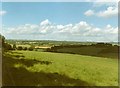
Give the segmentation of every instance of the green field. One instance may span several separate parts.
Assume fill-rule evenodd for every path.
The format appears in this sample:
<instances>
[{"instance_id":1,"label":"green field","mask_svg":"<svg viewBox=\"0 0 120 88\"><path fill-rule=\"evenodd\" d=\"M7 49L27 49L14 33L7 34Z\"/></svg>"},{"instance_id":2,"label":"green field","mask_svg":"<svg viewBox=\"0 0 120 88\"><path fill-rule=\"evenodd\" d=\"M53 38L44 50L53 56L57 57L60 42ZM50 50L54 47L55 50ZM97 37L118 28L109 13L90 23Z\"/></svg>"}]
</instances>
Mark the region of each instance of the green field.
<instances>
[{"instance_id":1,"label":"green field","mask_svg":"<svg viewBox=\"0 0 120 88\"><path fill-rule=\"evenodd\" d=\"M63 48L57 49L57 52L64 53L78 54L82 55L91 56L101 57L108 58L117 59L118 57L118 47L113 48L115 47L102 47L88 46L84 46L86 47L81 47L73 48L75 47L69 48Z\"/></svg>"},{"instance_id":2,"label":"green field","mask_svg":"<svg viewBox=\"0 0 120 88\"><path fill-rule=\"evenodd\" d=\"M20 46L29 48L31 46L29 45L18 45L15 47L19 47Z\"/></svg>"},{"instance_id":3,"label":"green field","mask_svg":"<svg viewBox=\"0 0 120 88\"><path fill-rule=\"evenodd\" d=\"M72 54L56 53L45 52L29 51L11 51L13 52L8 52L4 54L3 63L3 85L12 85L23 86L27 85L27 86L31 85L36 86L118 86L118 59L111 59L98 57L79 55ZM12 79L13 81L9 80ZM7 70L4 69L8 68L7 69ZM11 78L10 76L11 74Z\"/></svg>"}]
</instances>

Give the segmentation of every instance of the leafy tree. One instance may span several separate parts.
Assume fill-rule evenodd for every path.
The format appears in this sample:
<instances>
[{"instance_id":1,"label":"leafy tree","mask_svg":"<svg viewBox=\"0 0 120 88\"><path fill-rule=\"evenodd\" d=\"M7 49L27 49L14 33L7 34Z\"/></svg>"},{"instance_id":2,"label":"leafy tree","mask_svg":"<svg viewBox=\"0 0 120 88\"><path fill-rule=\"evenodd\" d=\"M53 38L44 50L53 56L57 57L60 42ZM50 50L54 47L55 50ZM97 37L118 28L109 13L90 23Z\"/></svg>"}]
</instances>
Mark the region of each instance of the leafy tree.
<instances>
[{"instance_id":1,"label":"leafy tree","mask_svg":"<svg viewBox=\"0 0 120 88\"><path fill-rule=\"evenodd\" d=\"M5 37L0 34L0 47L5 47Z\"/></svg>"},{"instance_id":2,"label":"leafy tree","mask_svg":"<svg viewBox=\"0 0 120 88\"><path fill-rule=\"evenodd\" d=\"M24 47L23 50L27 50L27 47Z\"/></svg>"},{"instance_id":3,"label":"leafy tree","mask_svg":"<svg viewBox=\"0 0 120 88\"><path fill-rule=\"evenodd\" d=\"M4 43L4 49L7 50L13 50L12 46L10 44L6 43Z\"/></svg>"},{"instance_id":4,"label":"leafy tree","mask_svg":"<svg viewBox=\"0 0 120 88\"><path fill-rule=\"evenodd\" d=\"M12 46L9 44L5 42L5 37L0 34L0 48L1 46L3 51L9 50L13 50Z\"/></svg>"},{"instance_id":5,"label":"leafy tree","mask_svg":"<svg viewBox=\"0 0 120 88\"><path fill-rule=\"evenodd\" d=\"M19 50L23 50L23 47L22 46L18 46L17 50L18 49Z\"/></svg>"},{"instance_id":6,"label":"leafy tree","mask_svg":"<svg viewBox=\"0 0 120 88\"><path fill-rule=\"evenodd\" d=\"M29 47L28 49L29 51L33 51L34 47Z\"/></svg>"},{"instance_id":7,"label":"leafy tree","mask_svg":"<svg viewBox=\"0 0 120 88\"><path fill-rule=\"evenodd\" d=\"M0 49L2 46L2 36L0 34Z\"/></svg>"},{"instance_id":8,"label":"leafy tree","mask_svg":"<svg viewBox=\"0 0 120 88\"><path fill-rule=\"evenodd\" d=\"M16 44L13 44L13 48L15 51L16 47Z\"/></svg>"}]
</instances>

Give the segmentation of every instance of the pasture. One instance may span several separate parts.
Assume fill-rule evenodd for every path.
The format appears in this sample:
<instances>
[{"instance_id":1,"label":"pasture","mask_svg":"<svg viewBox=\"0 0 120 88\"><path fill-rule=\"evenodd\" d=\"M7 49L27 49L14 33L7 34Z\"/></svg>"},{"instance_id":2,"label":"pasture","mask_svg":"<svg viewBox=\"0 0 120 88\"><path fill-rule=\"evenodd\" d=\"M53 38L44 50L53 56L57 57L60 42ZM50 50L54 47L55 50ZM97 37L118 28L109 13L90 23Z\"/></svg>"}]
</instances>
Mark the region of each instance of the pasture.
<instances>
[{"instance_id":1,"label":"pasture","mask_svg":"<svg viewBox=\"0 0 120 88\"><path fill-rule=\"evenodd\" d=\"M113 59L100 57L88 56L71 54L59 53L44 52L30 51L12 51L10 52L6 52L3 56L3 85L12 86L14 85L19 86L43 86L118 86L118 59ZM11 80L12 78L12 82Z\"/></svg>"},{"instance_id":2,"label":"pasture","mask_svg":"<svg viewBox=\"0 0 120 88\"><path fill-rule=\"evenodd\" d=\"M57 48L56 52L65 53L78 54L82 55L91 56L101 57L108 58L117 59L118 58L118 54L119 50L118 52L118 47L100 47L90 46L86 46L84 47L80 47L74 48L76 47L69 48L65 48L67 47L58 49Z\"/></svg>"},{"instance_id":3,"label":"pasture","mask_svg":"<svg viewBox=\"0 0 120 88\"><path fill-rule=\"evenodd\" d=\"M15 46L18 47L20 46L29 48L31 46L27 44L25 45L19 44Z\"/></svg>"}]
</instances>

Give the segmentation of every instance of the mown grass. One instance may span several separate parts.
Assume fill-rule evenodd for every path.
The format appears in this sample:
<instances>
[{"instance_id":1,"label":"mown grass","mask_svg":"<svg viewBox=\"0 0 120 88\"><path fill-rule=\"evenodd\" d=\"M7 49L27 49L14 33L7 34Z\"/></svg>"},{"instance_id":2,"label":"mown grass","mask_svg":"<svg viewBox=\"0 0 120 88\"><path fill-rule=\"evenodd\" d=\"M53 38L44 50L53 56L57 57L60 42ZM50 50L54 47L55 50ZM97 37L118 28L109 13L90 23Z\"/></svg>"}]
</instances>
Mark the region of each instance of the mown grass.
<instances>
[{"instance_id":1,"label":"mown grass","mask_svg":"<svg viewBox=\"0 0 120 88\"><path fill-rule=\"evenodd\" d=\"M65 75L72 79L77 80L81 80L85 82L92 86L118 86L118 59L112 59L97 57L88 56L78 55L69 54L57 53L44 52L30 51L12 51L14 52L10 53L14 59L18 60L18 59L23 61L25 63L14 63L14 68L24 68L28 71L32 73L44 72L46 74L52 74L56 75L57 74L61 75ZM32 63L32 65L25 65L29 63L25 60L32 60L36 62L38 63ZM73 86L76 85L71 83L67 82L69 83L62 84L66 86L67 85ZM60 83L54 82L54 84L58 85ZM55 76L59 78L56 80L60 81L59 76ZM49 78L51 79L51 82L52 80L54 76ZM21 55L20 57L16 57L17 55ZM47 80L43 78L42 81L43 81ZM48 61L51 64L47 64ZM35 76L39 78L39 75ZM66 77L66 80L70 80L68 79ZM82 86L82 84L78 85L81 86ZM61 79L62 80L62 77L60 77ZM65 78L63 78L64 80L65 80ZM62 81L64 82L66 82L66 81ZM85 85L88 86L87 84ZM27 75L26 73L25 75ZM32 77L31 79L33 79ZM46 83L45 85L47 85ZM47 84L49 85L51 84Z\"/></svg>"}]
</instances>

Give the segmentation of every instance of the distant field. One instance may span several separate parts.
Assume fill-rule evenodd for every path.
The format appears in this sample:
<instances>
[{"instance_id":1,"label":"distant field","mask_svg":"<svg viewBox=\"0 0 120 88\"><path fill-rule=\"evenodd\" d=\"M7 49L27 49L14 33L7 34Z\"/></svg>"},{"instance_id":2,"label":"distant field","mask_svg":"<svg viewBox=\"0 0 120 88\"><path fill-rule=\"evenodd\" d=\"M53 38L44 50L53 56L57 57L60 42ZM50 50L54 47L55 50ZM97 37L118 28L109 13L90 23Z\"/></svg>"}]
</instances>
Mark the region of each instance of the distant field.
<instances>
[{"instance_id":1,"label":"distant field","mask_svg":"<svg viewBox=\"0 0 120 88\"><path fill-rule=\"evenodd\" d=\"M31 46L27 44L28 45L21 45L23 44L19 45L19 44L15 46L18 47L20 46L29 48Z\"/></svg>"},{"instance_id":2,"label":"distant field","mask_svg":"<svg viewBox=\"0 0 120 88\"><path fill-rule=\"evenodd\" d=\"M42 49L52 48L49 46L35 46L35 48Z\"/></svg>"},{"instance_id":3,"label":"distant field","mask_svg":"<svg viewBox=\"0 0 120 88\"><path fill-rule=\"evenodd\" d=\"M66 47L56 48L54 52L53 50L53 52L62 53L78 54L82 55L91 56L102 57L107 58L118 59L118 55L119 53L118 48L120 47L116 47L110 46L111 47L103 46L105 47L101 46L103 47L97 46L84 46L82 47ZM52 48L51 51L52 52Z\"/></svg>"},{"instance_id":4,"label":"distant field","mask_svg":"<svg viewBox=\"0 0 120 88\"><path fill-rule=\"evenodd\" d=\"M3 77L4 79L3 84L6 85L21 85L25 86L25 85L44 86L117 86L118 84L118 59L112 59L96 57L79 55L68 54L60 53L40 52L34 51L15 51L11 52L8 52L4 58L4 62L3 60L4 66L3 65L4 72ZM14 81L13 84L11 83L8 73L11 72L10 74L12 75ZM8 67L8 68L6 71L5 68Z\"/></svg>"}]
</instances>

